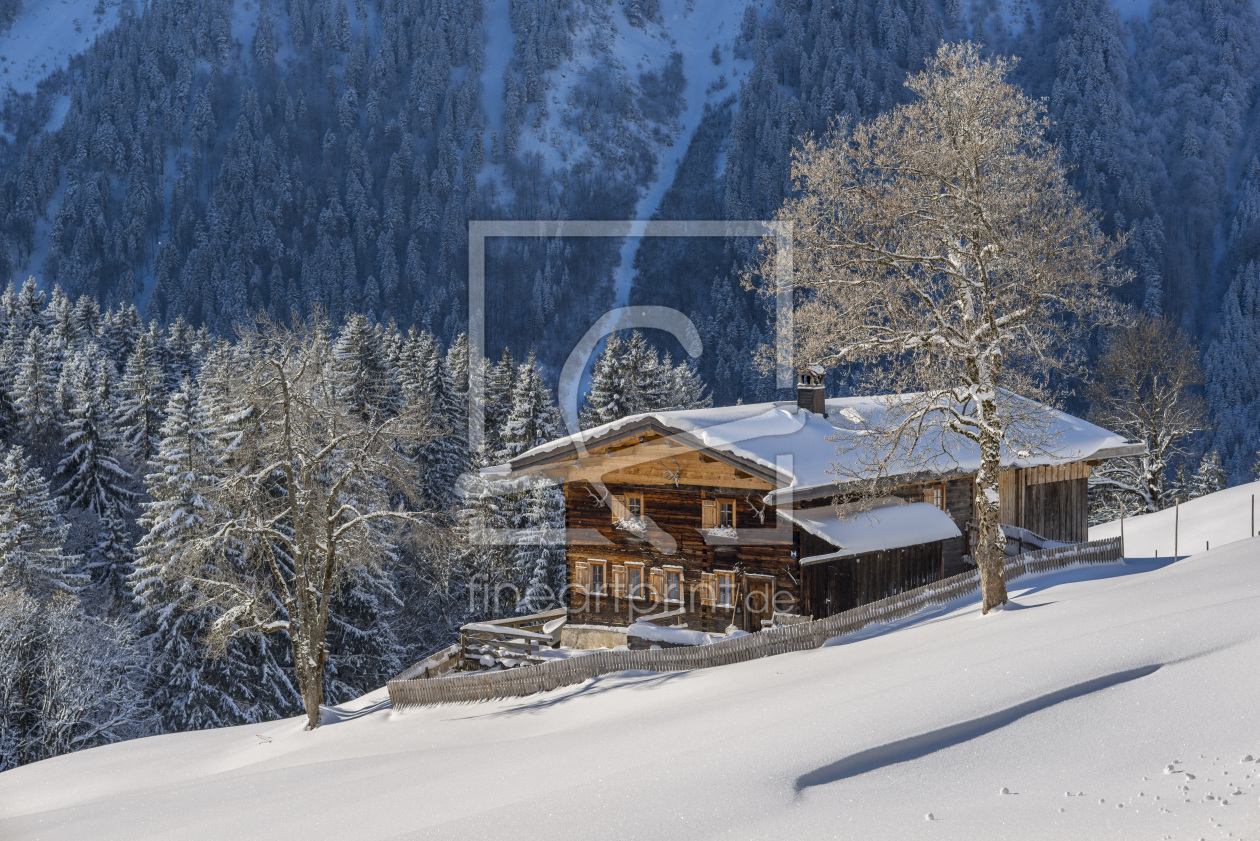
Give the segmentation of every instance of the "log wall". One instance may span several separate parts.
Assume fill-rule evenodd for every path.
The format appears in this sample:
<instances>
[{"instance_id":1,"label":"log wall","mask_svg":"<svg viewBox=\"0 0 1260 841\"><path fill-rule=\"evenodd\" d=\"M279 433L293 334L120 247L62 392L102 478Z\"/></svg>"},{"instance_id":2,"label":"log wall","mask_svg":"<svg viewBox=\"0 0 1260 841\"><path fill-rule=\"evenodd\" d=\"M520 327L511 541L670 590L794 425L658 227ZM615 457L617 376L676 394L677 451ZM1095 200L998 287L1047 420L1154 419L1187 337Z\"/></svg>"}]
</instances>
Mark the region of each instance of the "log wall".
<instances>
[{"instance_id":1,"label":"log wall","mask_svg":"<svg viewBox=\"0 0 1260 841\"><path fill-rule=\"evenodd\" d=\"M566 528L583 536L571 540L567 550L572 622L587 624L627 624L639 616L680 606L651 599L616 598L612 594L583 596L577 589L576 562L605 561L610 586L613 566L633 562L643 563L646 577L653 568L682 567L684 620L691 629L720 632L733 623L759 630L761 618L771 619L770 605L746 619L734 611L701 604L702 573L742 570L736 586L751 587L767 581L778 608L784 612L796 612L800 594L794 567L792 529L786 522L780 530L774 507L764 506L764 524L755 512L762 494L736 488L659 487L607 483L608 494L642 493L644 516L653 524L643 538L613 526L612 511L597 499L594 487L584 482L566 483ZM701 531L703 499L732 498L737 502L737 545L710 545Z\"/></svg>"}]
</instances>

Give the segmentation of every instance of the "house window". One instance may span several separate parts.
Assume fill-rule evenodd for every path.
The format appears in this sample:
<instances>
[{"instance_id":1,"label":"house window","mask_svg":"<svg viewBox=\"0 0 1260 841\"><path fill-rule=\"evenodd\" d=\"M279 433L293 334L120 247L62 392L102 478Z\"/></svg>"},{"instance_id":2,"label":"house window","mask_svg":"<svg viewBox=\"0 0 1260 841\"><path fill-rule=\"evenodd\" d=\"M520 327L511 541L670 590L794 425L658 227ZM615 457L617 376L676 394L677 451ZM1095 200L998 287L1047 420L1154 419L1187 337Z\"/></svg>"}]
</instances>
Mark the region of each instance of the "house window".
<instances>
[{"instance_id":1,"label":"house window","mask_svg":"<svg viewBox=\"0 0 1260 841\"><path fill-rule=\"evenodd\" d=\"M702 500L702 529L711 529L720 527L732 529L736 528L736 504L734 499L718 499L716 500Z\"/></svg>"},{"instance_id":2,"label":"house window","mask_svg":"<svg viewBox=\"0 0 1260 841\"><path fill-rule=\"evenodd\" d=\"M728 499L721 499L718 501L719 521L719 527L734 529L736 526L735 509L735 504L734 500Z\"/></svg>"},{"instance_id":3,"label":"house window","mask_svg":"<svg viewBox=\"0 0 1260 841\"><path fill-rule=\"evenodd\" d=\"M647 595L644 588L644 565L641 563L628 563L626 566L627 596L630 598L639 599L643 598Z\"/></svg>"},{"instance_id":4,"label":"house window","mask_svg":"<svg viewBox=\"0 0 1260 841\"><path fill-rule=\"evenodd\" d=\"M635 521L642 520L644 507L642 493L615 494L612 499L611 513L614 524L620 521L630 520Z\"/></svg>"},{"instance_id":5,"label":"house window","mask_svg":"<svg viewBox=\"0 0 1260 841\"><path fill-rule=\"evenodd\" d=\"M735 576L733 572L716 572L717 582L717 606L726 608L733 607L735 599Z\"/></svg>"},{"instance_id":6,"label":"house window","mask_svg":"<svg viewBox=\"0 0 1260 841\"><path fill-rule=\"evenodd\" d=\"M681 603L682 595L683 569L674 567L666 567L664 570L665 584L665 601L672 602Z\"/></svg>"},{"instance_id":7,"label":"house window","mask_svg":"<svg viewBox=\"0 0 1260 841\"><path fill-rule=\"evenodd\" d=\"M602 560L595 560L593 559L589 561L590 569L590 587L589 592L593 595L602 595L605 593L606 571L606 562Z\"/></svg>"},{"instance_id":8,"label":"house window","mask_svg":"<svg viewBox=\"0 0 1260 841\"><path fill-rule=\"evenodd\" d=\"M611 595L615 598L626 598L626 569L624 565L614 564L611 571Z\"/></svg>"},{"instance_id":9,"label":"house window","mask_svg":"<svg viewBox=\"0 0 1260 841\"><path fill-rule=\"evenodd\" d=\"M945 501L945 484L939 484L926 487L923 493L923 501L933 505L943 510L946 508Z\"/></svg>"}]
</instances>

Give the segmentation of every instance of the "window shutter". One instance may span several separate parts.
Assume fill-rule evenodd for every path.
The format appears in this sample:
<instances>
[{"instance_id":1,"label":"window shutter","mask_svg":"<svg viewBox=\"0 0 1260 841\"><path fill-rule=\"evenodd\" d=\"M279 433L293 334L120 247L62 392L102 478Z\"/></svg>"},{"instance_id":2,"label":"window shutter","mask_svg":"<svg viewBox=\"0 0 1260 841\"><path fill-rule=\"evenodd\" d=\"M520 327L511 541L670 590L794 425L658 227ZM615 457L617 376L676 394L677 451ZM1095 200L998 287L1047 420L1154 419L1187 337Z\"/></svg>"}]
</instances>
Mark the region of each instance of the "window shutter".
<instances>
[{"instance_id":1,"label":"window shutter","mask_svg":"<svg viewBox=\"0 0 1260 841\"><path fill-rule=\"evenodd\" d=\"M614 565L612 569L612 582L611 580L612 595L617 598L624 598L626 594L626 567L623 565Z\"/></svg>"},{"instance_id":2,"label":"window shutter","mask_svg":"<svg viewBox=\"0 0 1260 841\"><path fill-rule=\"evenodd\" d=\"M717 527L717 504L715 500L702 500L702 528L709 529Z\"/></svg>"},{"instance_id":3,"label":"window shutter","mask_svg":"<svg viewBox=\"0 0 1260 841\"><path fill-rule=\"evenodd\" d=\"M711 607L716 604L717 590L717 586L716 575L712 573L701 573L699 586L700 592L700 601L702 606L707 606Z\"/></svg>"},{"instance_id":4,"label":"window shutter","mask_svg":"<svg viewBox=\"0 0 1260 841\"><path fill-rule=\"evenodd\" d=\"M612 518L614 522L628 518L628 509L625 495L613 495L611 504Z\"/></svg>"},{"instance_id":5,"label":"window shutter","mask_svg":"<svg viewBox=\"0 0 1260 841\"><path fill-rule=\"evenodd\" d=\"M663 570L659 568L652 568L650 572L648 585L653 599L658 599L663 598L665 589L664 574Z\"/></svg>"},{"instance_id":6,"label":"window shutter","mask_svg":"<svg viewBox=\"0 0 1260 841\"><path fill-rule=\"evenodd\" d=\"M574 586L584 592L589 592L590 586L590 581L589 564L585 561L574 561Z\"/></svg>"}]
</instances>

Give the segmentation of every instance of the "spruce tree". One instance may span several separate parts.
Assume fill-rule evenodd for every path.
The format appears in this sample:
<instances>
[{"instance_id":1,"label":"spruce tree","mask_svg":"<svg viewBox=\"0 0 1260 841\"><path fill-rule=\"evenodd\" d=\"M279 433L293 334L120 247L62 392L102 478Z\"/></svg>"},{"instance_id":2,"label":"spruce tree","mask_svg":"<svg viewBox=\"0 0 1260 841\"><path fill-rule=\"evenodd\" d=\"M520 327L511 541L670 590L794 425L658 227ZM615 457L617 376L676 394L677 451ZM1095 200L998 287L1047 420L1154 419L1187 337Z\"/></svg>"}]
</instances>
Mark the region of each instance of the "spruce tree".
<instances>
[{"instance_id":1,"label":"spruce tree","mask_svg":"<svg viewBox=\"0 0 1260 841\"><path fill-rule=\"evenodd\" d=\"M161 437L162 407L166 400L164 371L160 356L160 348L154 346L153 332L139 335L134 350L127 361L120 384L119 415L120 432L134 458L141 464L148 462L154 455Z\"/></svg>"},{"instance_id":2,"label":"spruce tree","mask_svg":"<svg viewBox=\"0 0 1260 841\"><path fill-rule=\"evenodd\" d=\"M1213 450L1204 456L1189 485L1187 497L1192 499L1208 495L1221 490L1226 486L1226 478L1219 454Z\"/></svg>"},{"instance_id":3,"label":"spruce tree","mask_svg":"<svg viewBox=\"0 0 1260 841\"><path fill-rule=\"evenodd\" d=\"M57 386L60 374L60 366L51 351L50 344L42 330L33 327L27 335L22 358L14 385L13 402L18 414L20 429L29 444L39 449L52 445L58 437L58 415Z\"/></svg>"},{"instance_id":4,"label":"spruce tree","mask_svg":"<svg viewBox=\"0 0 1260 841\"><path fill-rule=\"evenodd\" d=\"M442 390L438 419L444 433L434 442L427 473L433 480L426 481L435 503L444 508L453 499L456 482L471 466L468 436L468 369L469 361L467 335L461 334L447 351L441 370Z\"/></svg>"},{"instance_id":5,"label":"spruce tree","mask_svg":"<svg viewBox=\"0 0 1260 841\"><path fill-rule=\"evenodd\" d=\"M564 498L560 488L544 481L533 482L526 497L524 523L513 552L514 566L524 594L517 606L517 614L529 614L553 608L560 604L565 583Z\"/></svg>"},{"instance_id":6,"label":"spruce tree","mask_svg":"<svg viewBox=\"0 0 1260 841\"><path fill-rule=\"evenodd\" d=\"M34 466L22 447L16 445L9 448L0 462L0 585L25 589L33 595L42 598L54 592L76 593L86 584L86 577L77 570L78 557L64 553L64 545L69 529L41 471Z\"/></svg>"},{"instance_id":7,"label":"spruce tree","mask_svg":"<svg viewBox=\"0 0 1260 841\"><path fill-rule=\"evenodd\" d=\"M625 357L620 338L615 333L607 337L603 351L598 355L593 365L589 390L585 396L580 418L582 427L588 429L624 417L629 411L624 391L626 378Z\"/></svg>"},{"instance_id":8,"label":"spruce tree","mask_svg":"<svg viewBox=\"0 0 1260 841\"><path fill-rule=\"evenodd\" d=\"M119 446L110 419L112 365L102 359L94 381L82 382L75 397L62 446L66 454L56 469L63 483L57 492L66 498L70 505L89 510L101 518L129 510L137 495L131 489L132 476L119 464L114 455Z\"/></svg>"},{"instance_id":9,"label":"spruce tree","mask_svg":"<svg viewBox=\"0 0 1260 841\"><path fill-rule=\"evenodd\" d=\"M397 412L399 399L398 376L389 359L386 347L377 328L362 315L352 315L348 319L332 349L333 368L337 385L347 403L365 419L390 417Z\"/></svg>"},{"instance_id":10,"label":"spruce tree","mask_svg":"<svg viewBox=\"0 0 1260 841\"><path fill-rule=\"evenodd\" d=\"M231 643L219 657L209 657L204 641L215 614L198 608L184 583L167 575L167 570L187 549L190 538L204 527L210 515L203 493L207 485L217 479L217 447L192 383L186 378L171 396L159 444L146 483L152 502L144 503L140 524L147 531L137 545L138 555L131 581L139 607L138 620L149 654L150 698L164 732L222 727L259 719L251 713L259 664L249 659L249 645Z\"/></svg>"},{"instance_id":11,"label":"spruce tree","mask_svg":"<svg viewBox=\"0 0 1260 841\"><path fill-rule=\"evenodd\" d=\"M517 366L513 359L509 348L505 347L499 362L492 366L488 366L484 380L485 432L486 448L488 452L498 452L503 445L500 433L512 408L514 387L517 373Z\"/></svg>"},{"instance_id":12,"label":"spruce tree","mask_svg":"<svg viewBox=\"0 0 1260 841\"><path fill-rule=\"evenodd\" d=\"M551 392L543 378L542 372L532 350L525 363L520 366L513 391L511 409L502 427L501 436L503 443L501 457L506 460L560 436L562 429L562 422Z\"/></svg>"}]
</instances>

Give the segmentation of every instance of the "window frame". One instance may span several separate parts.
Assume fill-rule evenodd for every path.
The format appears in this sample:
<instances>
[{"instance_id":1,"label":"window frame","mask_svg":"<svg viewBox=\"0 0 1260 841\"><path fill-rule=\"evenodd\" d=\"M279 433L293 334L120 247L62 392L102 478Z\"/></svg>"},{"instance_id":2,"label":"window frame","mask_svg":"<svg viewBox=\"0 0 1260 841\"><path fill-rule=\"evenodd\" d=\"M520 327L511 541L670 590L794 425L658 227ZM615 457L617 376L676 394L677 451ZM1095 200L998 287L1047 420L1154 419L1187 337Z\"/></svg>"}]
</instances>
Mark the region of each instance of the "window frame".
<instances>
[{"instance_id":1,"label":"window frame","mask_svg":"<svg viewBox=\"0 0 1260 841\"><path fill-rule=\"evenodd\" d=\"M589 585L587 589L588 594L594 596L608 596L608 563L606 559L587 559ZM598 577L600 585L596 586L596 578ZM596 574L596 569L600 570L598 576Z\"/></svg>"},{"instance_id":2,"label":"window frame","mask_svg":"<svg viewBox=\"0 0 1260 841\"><path fill-rule=\"evenodd\" d=\"M646 566L644 562L637 561L624 563L626 574L626 586L625 590L627 598L640 600L648 598L650 592L647 581ZM637 575L638 581L637 585L632 582L632 576Z\"/></svg>"},{"instance_id":3,"label":"window frame","mask_svg":"<svg viewBox=\"0 0 1260 841\"><path fill-rule=\"evenodd\" d=\"M714 574L716 578L715 607L721 609L729 609L735 607L736 591L736 583L735 579L736 573L732 570L716 570ZM723 582L729 582L729 591L730 601L724 601L722 597L722 588Z\"/></svg>"},{"instance_id":4,"label":"window frame","mask_svg":"<svg viewBox=\"0 0 1260 841\"><path fill-rule=\"evenodd\" d=\"M669 604L684 604L685 573L683 567L674 565L664 565L661 567L662 573L663 591L661 597L662 602ZM670 596L671 588L671 577L677 575L677 595L675 599Z\"/></svg>"},{"instance_id":5,"label":"window frame","mask_svg":"<svg viewBox=\"0 0 1260 841\"><path fill-rule=\"evenodd\" d=\"M943 511L947 511L946 500L946 486L943 482L938 484L926 485L923 489L923 501L936 507Z\"/></svg>"},{"instance_id":6,"label":"window frame","mask_svg":"<svg viewBox=\"0 0 1260 841\"><path fill-rule=\"evenodd\" d=\"M738 507L734 498L717 498L716 520L718 528L729 528L733 530L737 529L737 515ZM723 522L723 505L730 505L730 521L729 525Z\"/></svg>"},{"instance_id":7,"label":"window frame","mask_svg":"<svg viewBox=\"0 0 1260 841\"><path fill-rule=\"evenodd\" d=\"M614 525L621 520L640 520L644 519L645 505L644 497L642 492L626 492L612 495L610 509L611 521ZM632 512L631 505L632 500L638 503L639 512L637 515Z\"/></svg>"}]
</instances>

